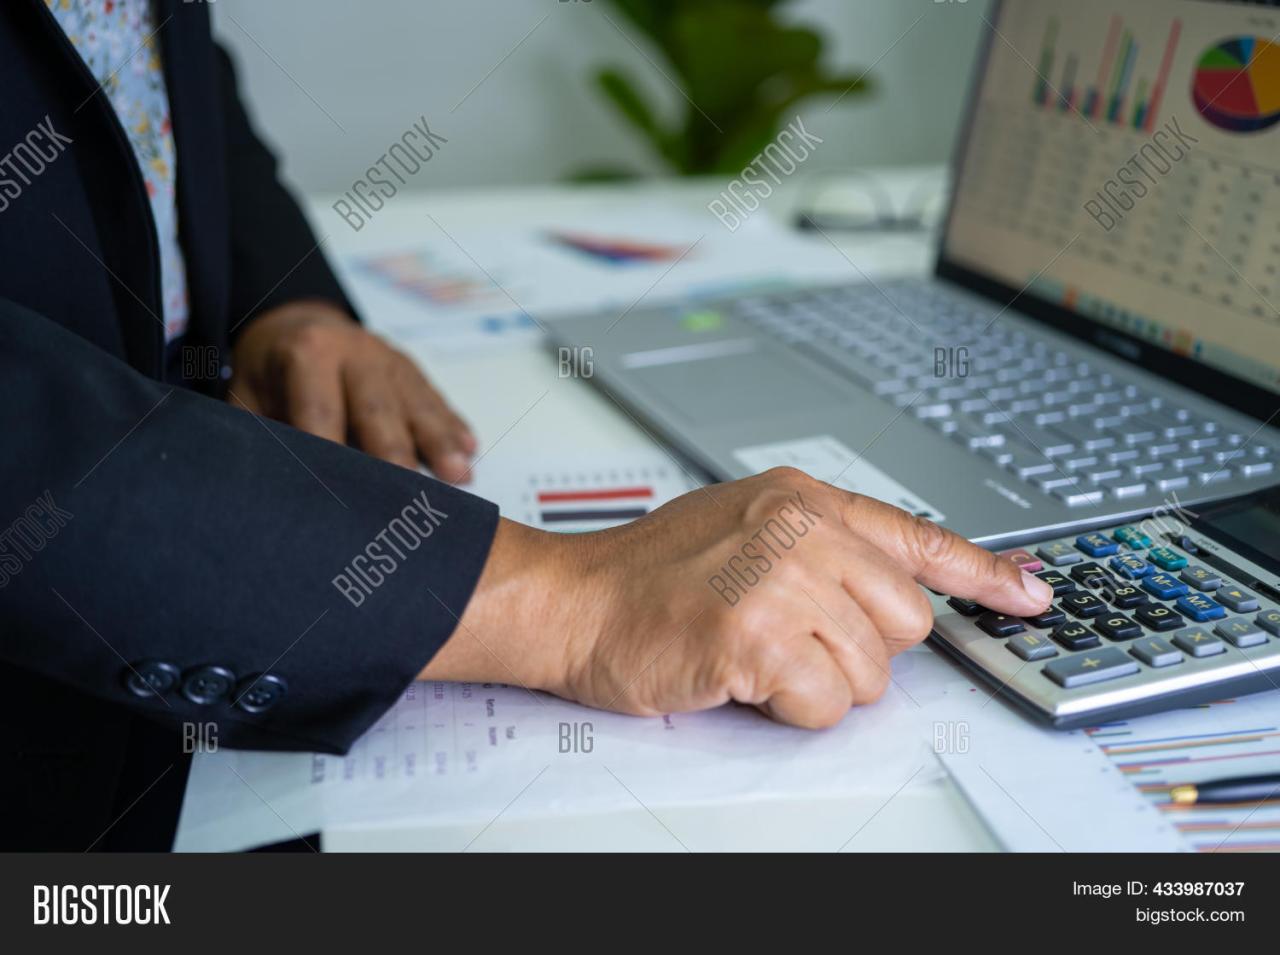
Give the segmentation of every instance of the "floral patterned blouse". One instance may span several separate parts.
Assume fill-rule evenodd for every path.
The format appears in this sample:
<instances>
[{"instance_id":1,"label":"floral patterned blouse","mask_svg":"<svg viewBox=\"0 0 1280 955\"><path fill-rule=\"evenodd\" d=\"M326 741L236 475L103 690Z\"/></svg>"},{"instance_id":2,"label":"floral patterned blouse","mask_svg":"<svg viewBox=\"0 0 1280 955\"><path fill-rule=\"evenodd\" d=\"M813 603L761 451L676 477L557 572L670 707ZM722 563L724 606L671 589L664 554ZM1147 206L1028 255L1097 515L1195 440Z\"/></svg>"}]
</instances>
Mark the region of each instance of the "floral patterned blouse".
<instances>
[{"instance_id":1,"label":"floral patterned blouse","mask_svg":"<svg viewBox=\"0 0 1280 955\"><path fill-rule=\"evenodd\" d=\"M156 25L150 0L44 0L106 95L129 139L144 180L155 225L161 257L161 274L166 341L173 341L184 333L188 319L187 277L179 239L175 186L176 153Z\"/></svg>"}]
</instances>

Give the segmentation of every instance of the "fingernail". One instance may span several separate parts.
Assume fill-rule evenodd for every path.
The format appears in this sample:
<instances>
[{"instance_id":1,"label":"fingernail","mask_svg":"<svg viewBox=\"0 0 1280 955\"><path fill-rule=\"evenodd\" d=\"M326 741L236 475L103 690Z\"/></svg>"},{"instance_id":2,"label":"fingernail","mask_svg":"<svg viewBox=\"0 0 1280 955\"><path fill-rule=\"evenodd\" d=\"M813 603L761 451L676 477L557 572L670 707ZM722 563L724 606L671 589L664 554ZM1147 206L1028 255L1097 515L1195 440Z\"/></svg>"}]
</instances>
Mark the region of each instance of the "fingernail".
<instances>
[{"instance_id":1,"label":"fingernail","mask_svg":"<svg viewBox=\"0 0 1280 955\"><path fill-rule=\"evenodd\" d=\"M460 482L469 478L469 470L470 462L467 456L459 452L450 452L445 455L444 462L446 470L451 474L456 476L455 480Z\"/></svg>"},{"instance_id":2,"label":"fingernail","mask_svg":"<svg viewBox=\"0 0 1280 955\"><path fill-rule=\"evenodd\" d=\"M1047 605L1053 599L1053 588L1044 581L1025 571L1021 572L1023 586L1028 595L1032 598L1041 606Z\"/></svg>"}]
</instances>

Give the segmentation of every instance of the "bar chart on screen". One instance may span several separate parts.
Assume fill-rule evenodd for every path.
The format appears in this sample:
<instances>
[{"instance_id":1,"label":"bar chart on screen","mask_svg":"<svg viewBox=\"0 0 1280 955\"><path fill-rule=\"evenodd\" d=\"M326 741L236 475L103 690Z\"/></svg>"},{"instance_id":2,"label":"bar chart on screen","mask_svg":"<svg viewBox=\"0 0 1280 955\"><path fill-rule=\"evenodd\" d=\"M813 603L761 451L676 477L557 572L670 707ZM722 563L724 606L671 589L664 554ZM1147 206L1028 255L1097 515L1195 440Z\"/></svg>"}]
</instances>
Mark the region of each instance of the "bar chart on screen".
<instances>
[{"instance_id":1,"label":"bar chart on screen","mask_svg":"<svg viewBox=\"0 0 1280 955\"><path fill-rule=\"evenodd\" d=\"M1280 772L1280 691L1224 701L1147 718L1111 723L1090 729L1086 732L1117 770L1170 821L1191 849L1201 852L1280 852L1280 792L1273 799L1246 803L1179 805L1169 795L1175 786Z\"/></svg>"}]
</instances>

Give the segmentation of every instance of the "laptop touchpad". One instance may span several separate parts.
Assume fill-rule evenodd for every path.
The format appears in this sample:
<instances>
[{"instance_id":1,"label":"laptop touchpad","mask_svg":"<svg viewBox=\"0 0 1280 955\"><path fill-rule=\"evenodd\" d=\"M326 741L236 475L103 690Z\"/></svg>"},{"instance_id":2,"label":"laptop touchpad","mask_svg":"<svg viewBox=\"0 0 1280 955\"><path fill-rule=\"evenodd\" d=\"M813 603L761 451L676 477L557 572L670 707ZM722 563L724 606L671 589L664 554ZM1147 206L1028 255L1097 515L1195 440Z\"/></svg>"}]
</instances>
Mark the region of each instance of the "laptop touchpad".
<instances>
[{"instance_id":1,"label":"laptop touchpad","mask_svg":"<svg viewBox=\"0 0 1280 955\"><path fill-rule=\"evenodd\" d=\"M634 363L628 373L641 383L651 397L691 423L704 425L755 419L824 407L848 407L851 403L849 392L813 373L812 369L782 352L753 350L745 353L711 356L667 363Z\"/></svg>"}]
</instances>

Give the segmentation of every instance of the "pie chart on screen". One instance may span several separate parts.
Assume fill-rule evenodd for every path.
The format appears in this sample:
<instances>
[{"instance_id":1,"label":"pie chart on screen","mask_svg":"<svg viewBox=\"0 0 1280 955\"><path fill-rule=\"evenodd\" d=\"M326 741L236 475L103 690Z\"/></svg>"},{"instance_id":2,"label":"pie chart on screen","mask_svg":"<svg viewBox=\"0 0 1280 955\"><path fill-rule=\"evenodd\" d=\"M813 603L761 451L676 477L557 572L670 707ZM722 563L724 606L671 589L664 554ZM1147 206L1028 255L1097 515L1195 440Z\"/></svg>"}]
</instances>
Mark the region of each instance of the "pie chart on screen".
<instances>
[{"instance_id":1,"label":"pie chart on screen","mask_svg":"<svg viewBox=\"0 0 1280 955\"><path fill-rule=\"evenodd\" d=\"M1280 123L1280 45L1259 37L1237 37L1220 42L1203 53L1195 69L1192 93L1196 108L1207 122L1225 131L1241 133L1260 131Z\"/></svg>"}]
</instances>

